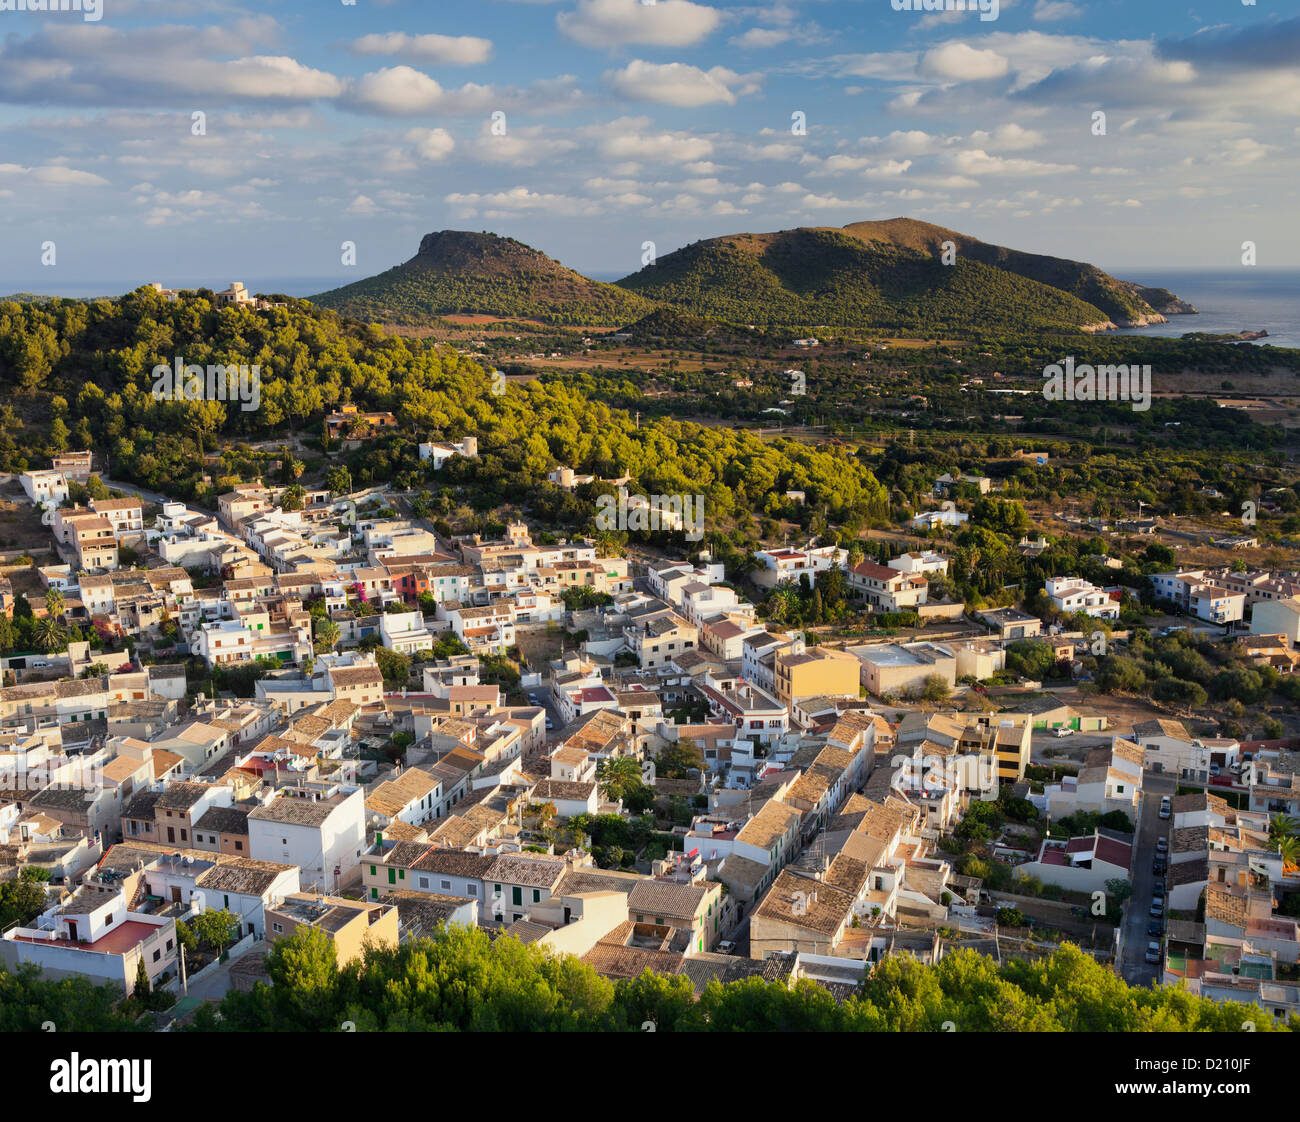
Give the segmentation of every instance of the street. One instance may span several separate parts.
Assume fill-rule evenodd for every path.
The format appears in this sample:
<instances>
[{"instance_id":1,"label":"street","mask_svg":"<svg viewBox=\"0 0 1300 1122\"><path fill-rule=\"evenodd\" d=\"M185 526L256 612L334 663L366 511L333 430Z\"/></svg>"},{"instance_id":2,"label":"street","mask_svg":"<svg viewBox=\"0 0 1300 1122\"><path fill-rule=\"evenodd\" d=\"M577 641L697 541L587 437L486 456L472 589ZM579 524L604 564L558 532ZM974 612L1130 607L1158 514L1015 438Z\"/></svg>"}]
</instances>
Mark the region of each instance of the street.
<instances>
[{"instance_id":1,"label":"street","mask_svg":"<svg viewBox=\"0 0 1300 1122\"><path fill-rule=\"evenodd\" d=\"M1157 837L1168 833L1171 820L1159 819L1159 808L1162 795L1173 795L1176 789L1175 777L1145 770L1134 845L1133 867L1131 873L1133 892L1126 909L1121 967L1121 975L1130 984L1146 986L1157 978L1158 968L1145 962L1145 951L1150 938L1147 933L1154 877L1152 866Z\"/></svg>"}]
</instances>

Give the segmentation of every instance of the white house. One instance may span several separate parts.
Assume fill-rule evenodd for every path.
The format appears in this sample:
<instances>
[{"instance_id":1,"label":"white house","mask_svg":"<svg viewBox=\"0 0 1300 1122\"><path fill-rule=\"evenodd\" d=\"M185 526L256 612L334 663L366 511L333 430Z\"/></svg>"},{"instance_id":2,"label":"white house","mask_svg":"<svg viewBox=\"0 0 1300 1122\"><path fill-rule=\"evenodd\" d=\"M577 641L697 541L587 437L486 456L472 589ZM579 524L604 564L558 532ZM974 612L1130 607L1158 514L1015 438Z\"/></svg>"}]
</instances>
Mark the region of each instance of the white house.
<instances>
[{"instance_id":1,"label":"white house","mask_svg":"<svg viewBox=\"0 0 1300 1122\"><path fill-rule=\"evenodd\" d=\"M273 801L250 812L248 819L250 854L257 860L292 864L300 867L302 884L306 889L334 892L358 866L365 843L364 794L359 787L327 795L320 791L283 791Z\"/></svg>"},{"instance_id":2,"label":"white house","mask_svg":"<svg viewBox=\"0 0 1300 1122\"><path fill-rule=\"evenodd\" d=\"M919 529L928 529L941 526L950 528L961 525L969 520L968 514L952 510L926 511L917 515L912 520L912 525Z\"/></svg>"},{"instance_id":3,"label":"white house","mask_svg":"<svg viewBox=\"0 0 1300 1122\"><path fill-rule=\"evenodd\" d=\"M931 551L914 551L905 553L888 561L888 566L904 573L922 575L932 573L947 574L950 562L944 555Z\"/></svg>"},{"instance_id":4,"label":"white house","mask_svg":"<svg viewBox=\"0 0 1300 1122\"><path fill-rule=\"evenodd\" d=\"M196 878L194 895L204 910L226 910L240 918L240 935L255 934L264 938L266 932L264 915L266 907L276 907L286 896L300 891L299 868L295 865L237 857L214 865Z\"/></svg>"},{"instance_id":5,"label":"white house","mask_svg":"<svg viewBox=\"0 0 1300 1122\"><path fill-rule=\"evenodd\" d=\"M380 627L383 645L387 648L402 653L409 654L419 650L430 649L435 645L435 637L425 624L423 614L417 610L408 612L386 613L380 616Z\"/></svg>"},{"instance_id":6,"label":"white house","mask_svg":"<svg viewBox=\"0 0 1300 1122\"><path fill-rule=\"evenodd\" d=\"M472 436L468 436L456 443L431 442L418 444L419 457L421 461L432 461L435 470L440 470L449 459L458 455L469 458L477 457L477 438Z\"/></svg>"},{"instance_id":7,"label":"white house","mask_svg":"<svg viewBox=\"0 0 1300 1122\"><path fill-rule=\"evenodd\" d=\"M1136 822L1138 799L1142 784L1144 752L1138 744L1116 736L1110 745L1093 749L1087 754L1083 766L1075 776L1065 776L1059 783L1047 786L1045 792L1048 813L1056 819L1081 811L1105 814L1119 809Z\"/></svg>"},{"instance_id":8,"label":"white house","mask_svg":"<svg viewBox=\"0 0 1300 1122\"><path fill-rule=\"evenodd\" d=\"M20 475L20 483L31 501L38 506L50 505L55 506L69 498L69 491L66 478L62 472L47 469L25 472Z\"/></svg>"},{"instance_id":9,"label":"white house","mask_svg":"<svg viewBox=\"0 0 1300 1122\"><path fill-rule=\"evenodd\" d=\"M1154 719L1136 723L1133 728L1132 739L1140 745L1144 754L1144 766L1165 774L1205 781L1209 779L1211 749L1203 742L1191 736L1181 722L1169 719Z\"/></svg>"},{"instance_id":10,"label":"white house","mask_svg":"<svg viewBox=\"0 0 1300 1122\"><path fill-rule=\"evenodd\" d=\"M1082 612L1094 618L1117 619L1119 614L1119 603L1111 598L1109 594L1082 578L1068 577L1048 578L1045 584L1045 592L1055 610L1068 613Z\"/></svg>"}]
</instances>

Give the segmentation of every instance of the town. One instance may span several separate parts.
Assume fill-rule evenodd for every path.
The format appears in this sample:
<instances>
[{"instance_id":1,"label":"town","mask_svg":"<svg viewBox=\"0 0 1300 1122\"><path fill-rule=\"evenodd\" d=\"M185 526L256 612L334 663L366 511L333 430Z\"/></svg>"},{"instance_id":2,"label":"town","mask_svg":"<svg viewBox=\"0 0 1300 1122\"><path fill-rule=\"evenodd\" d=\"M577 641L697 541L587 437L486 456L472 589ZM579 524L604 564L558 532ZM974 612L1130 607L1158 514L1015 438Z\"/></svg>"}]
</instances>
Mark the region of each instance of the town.
<instances>
[{"instance_id":1,"label":"town","mask_svg":"<svg viewBox=\"0 0 1300 1122\"><path fill-rule=\"evenodd\" d=\"M1292 824L1300 813L1300 753L1290 740L1214 736L1086 688L1095 654L1139 640L1119 622L1128 591L1068 575L1046 580L1039 615L1022 607L978 608L933 590L950 572L944 537L967 519L944 495L991 488L981 476L937 478L930 511L913 519L914 547L880 562L836 543L754 550L744 586L688 535L680 557L509 521L492 537L435 526L390 484L338 491L251 481L219 496L216 511L104 484L91 451L69 451L16 479L47 535L51 565L10 558L0 588L7 635L22 625L33 646L0 659L0 893L6 904L0 965L116 986L168 1022L268 981L268 952L309 930L326 939L339 966L457 925L577 958L610 981L682 974L695 991L748 978L813 983L843 1002L875 966L897 955L931 965L958 951L1032 962L1070 943L1132 984L1177 984L1208 1000L1252 1004L1281 1025L1300 1012L1300 870ZM1289 674L1300 659L1300 578L1293 570L1175 569L1150 577L1172 645L1190 625L1256 664ZM866 617L887 620L907 612L930 639L880 634L866 641L777 622L770 594L832 588ZM348 408L325 419L326 431L361 444L397 420ZM476 439L419 442L418 457L430 472L479 455ZM558 463L550 478L563 491L593 481ZM1060 680L1052 690L1029 678L1035 657Z\"/></svg>"}]
</instances>

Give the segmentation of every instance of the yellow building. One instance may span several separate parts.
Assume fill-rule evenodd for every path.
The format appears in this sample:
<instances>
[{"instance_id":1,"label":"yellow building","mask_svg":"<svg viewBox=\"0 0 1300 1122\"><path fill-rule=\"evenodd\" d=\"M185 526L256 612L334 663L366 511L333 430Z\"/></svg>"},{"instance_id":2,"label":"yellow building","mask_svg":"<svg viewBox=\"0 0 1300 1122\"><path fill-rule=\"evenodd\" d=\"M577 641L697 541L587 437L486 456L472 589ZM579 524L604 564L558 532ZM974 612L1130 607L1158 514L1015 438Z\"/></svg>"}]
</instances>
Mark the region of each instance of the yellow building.
<instances>
[{"instance_id":1,"label":"yellow building","mask_svg":"<svg viewBox=\"0 0 1300 1122\"><path fill-rule=\"evenodd\" d=\"M367 945L397 947L399 940L398 910L388 905L306 893L288 894L279 905L264 911L268 941L273 942L288 937L301 928L313 928L324 932L334 946L339 967L360 956Z\"/></svg>"},{"instance_id":2,"label":"yellow building","mask_svg":"<svg viewBox=\"0 0 1300 1122\"><path fill-rule=\"evenodd\" d=\"M774 663L774 693L778 699L788 704L801 698L813 696L859 696L861 662L854 656L842 651L816 647L799 654L777 654Z\"/></svg>"}]
</instances>

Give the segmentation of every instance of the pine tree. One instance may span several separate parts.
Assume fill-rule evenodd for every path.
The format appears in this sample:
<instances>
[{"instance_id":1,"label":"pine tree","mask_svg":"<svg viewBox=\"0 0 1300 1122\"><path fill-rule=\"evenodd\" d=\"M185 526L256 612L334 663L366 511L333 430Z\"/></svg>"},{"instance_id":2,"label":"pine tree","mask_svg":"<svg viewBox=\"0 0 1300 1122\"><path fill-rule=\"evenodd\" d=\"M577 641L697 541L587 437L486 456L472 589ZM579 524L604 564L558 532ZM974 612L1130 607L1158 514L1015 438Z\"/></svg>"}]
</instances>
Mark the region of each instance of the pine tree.
<instances>
[{"instance_id":1,"label":"pine tree","mask_svg":"<svg viewBox=\"0 0 1300 1122\"><path fill-rule=\"evenodd\" d=\"M132 996L143 1006L147 1006L152 993L152 987L147 972L143 956L137 960L137 969Z\"/></svg>"}]
</instances>

